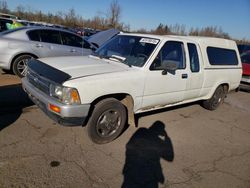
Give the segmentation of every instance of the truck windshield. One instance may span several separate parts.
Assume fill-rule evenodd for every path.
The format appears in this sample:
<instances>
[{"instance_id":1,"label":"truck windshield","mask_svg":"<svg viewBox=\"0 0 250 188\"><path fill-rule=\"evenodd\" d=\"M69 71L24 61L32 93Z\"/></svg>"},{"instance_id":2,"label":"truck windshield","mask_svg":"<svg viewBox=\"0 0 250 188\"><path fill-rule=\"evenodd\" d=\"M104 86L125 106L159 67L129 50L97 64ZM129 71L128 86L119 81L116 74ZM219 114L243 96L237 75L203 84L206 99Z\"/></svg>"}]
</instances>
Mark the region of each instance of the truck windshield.
<instances>
[{"instance_id":1,"label":"truck windshield","mask_svg":"<svg viewBox=\"0 0 250 188\"><path fill-rule=\"evenodd\" d=\"M151 38L134 36L118 35L105 44L96 51L93 55L98 56L101 58L106 58L115 60L121 62L130 66L134 66L141 67L144 65L159 42L159 39L155 39Z\"/></svg>"}]
</instances>

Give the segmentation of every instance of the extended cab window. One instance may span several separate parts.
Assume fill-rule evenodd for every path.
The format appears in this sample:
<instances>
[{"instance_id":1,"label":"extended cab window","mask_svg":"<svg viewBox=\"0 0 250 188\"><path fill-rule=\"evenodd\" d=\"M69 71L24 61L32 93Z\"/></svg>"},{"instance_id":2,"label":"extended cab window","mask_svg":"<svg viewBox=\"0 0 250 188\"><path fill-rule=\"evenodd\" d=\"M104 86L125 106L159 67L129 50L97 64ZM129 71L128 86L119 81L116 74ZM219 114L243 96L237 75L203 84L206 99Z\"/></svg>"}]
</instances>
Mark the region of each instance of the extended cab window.
<instances>
[{"instance_id":1,"label":"extended cab window","mask_svg":"<svg viewBox=\"0 0 250 188\"><path fill-rule=\"evenodd\" d=\"M35 30L31 31L27 33L30 40L35 41L40 41L40 31L38 30Z\"/></svg>"},{"instance_id":2,"label":"extended cab window","mask_svg":"<svg viewBox=\"0 0 250 188\"><path fill-rule=\"evenodd\" d=\"M40 33L41 37L41 41L44 42L58 44L63 44L61 43L61 39L60 32L59 31L51 30L41 30Z\"/></svg>"},{"instance_id":3,"label":"extended cab window","mask_svg":"<svg viewBox=\"0 0 250 188\"><path fill-rule=\"evenodd\" d=\"M207 47L207 53L209 61L211 65L238 65L238 61L237 57L236 52L235 50L226 49L222 48L211 47Z\"/></svg>"},{"instance_id":4,"label":"extended cab window","mask_svg":"<svg viewBox=\"0 0 250 188\"><path fill-rule=\"evenodd\" d=\"M61 32L62 40L63 44L66 45L76 47L82 48L83 46L83 40L82 38L72 34L65 32Z\"/></svg>"},{"instance_id":5,"label":"extended cab window","mask_svg":"<svg viewBox=\"0 0 250 188\"><path fill-rule=\"evenodd\" d=\"M167 42L166 42L160 51L152 64L150 68L150 70L163 70L163 62L166 61L173 61L177 63L178 65L178 69L184 69L185 67L184 48L184 46L182 42L173 41L169 41Z\"/></svg>"},{"instance_id":6,"label":"extended cab window","mask_svg":"<svg viewBox=\"0 0 250 188\"><path fill-rule=\"evenodd\" d=\"M190 64L190 68L192 72L199 72L200 68L199 58L197 50L196 45L191 43L186 44L188 45L189 56Z\"/></svg>"}]
</instances>

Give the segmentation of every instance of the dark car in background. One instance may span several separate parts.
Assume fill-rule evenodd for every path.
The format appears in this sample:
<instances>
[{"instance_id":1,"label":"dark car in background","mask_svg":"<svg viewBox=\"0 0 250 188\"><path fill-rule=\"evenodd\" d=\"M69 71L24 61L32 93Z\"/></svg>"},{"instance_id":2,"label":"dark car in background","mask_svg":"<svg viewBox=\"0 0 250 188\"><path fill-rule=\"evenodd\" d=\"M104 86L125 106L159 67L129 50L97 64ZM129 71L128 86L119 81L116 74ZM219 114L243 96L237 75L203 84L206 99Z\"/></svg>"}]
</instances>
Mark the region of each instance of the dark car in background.
<instances>
[{"instance_id":1,"label":"dark car in background","mask_svg":"<svg viewBox=\"0 0 250 188\"><path fill-rule=\"evenodd\" d=\"M0 32L8 30L7 25L7 23L10 24L14 23L13 22L11 19L7 18L1 18L0 16Z\"/></svg>"},{"instance_id":2,"label":"dark car in background","mask_svg":"<svg viewBox=\"0 0 250 188\"><path fill-rule=\"evenodd\" d=\"M98 30L89 28L82 28L84 29L79 28L77 29L75 29L75 31L78 35L86 37L89 37L101 31L102 30Z\"/></svg>"},{"instance_id":3,"label":"dark car in background","mask_svg":"<svg viewBox=\"0 0 250 188\"><path fill-rule=\"evenodd\" d=\"M250 44L238 44L237 46L240 54L241 54L247 51L250 51Z\"/></svg>"},{"instance_id":4,"label":"dark car in background","mask_svg":"<svg viewBox=\"0 0 250 188\"><path fill-rule=\"evenodd\" d=\"M11 29L7 27L13 26L13 24L17 24L19 26L24 26L23 24L18 21L20 21L22 20L18 17L14 15L2 13L0 13L0 32L5 31Z\"/></svg>"}]
</instances>

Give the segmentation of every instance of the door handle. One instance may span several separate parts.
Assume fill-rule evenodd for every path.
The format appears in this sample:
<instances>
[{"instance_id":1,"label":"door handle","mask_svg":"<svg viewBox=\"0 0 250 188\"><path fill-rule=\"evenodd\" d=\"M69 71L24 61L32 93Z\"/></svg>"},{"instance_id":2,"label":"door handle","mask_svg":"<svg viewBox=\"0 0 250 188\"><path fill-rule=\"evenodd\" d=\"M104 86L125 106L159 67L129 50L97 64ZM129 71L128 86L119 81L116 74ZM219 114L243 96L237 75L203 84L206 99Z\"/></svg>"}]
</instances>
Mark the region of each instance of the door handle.
<instances>
[{"instance_id":1,"label":"door handle","mask_svg":"<svg viewBox=\"0 0 250 188\"><path fill-rule=\"evenodd\" d=\"M36 44L37 49L38 48L42 48L43 46L44 45L37 43L39 44Z\"/></svg>"},{"instance_id":2,"label":"door handle","mask_svg":"<svg viewBox=\"0 0 250 188\"><path fill-rule=\"evenodd\" d=\"M187 79L188 78L188 74L182 74L182 79Z\"/></svg>"}]
</instances>

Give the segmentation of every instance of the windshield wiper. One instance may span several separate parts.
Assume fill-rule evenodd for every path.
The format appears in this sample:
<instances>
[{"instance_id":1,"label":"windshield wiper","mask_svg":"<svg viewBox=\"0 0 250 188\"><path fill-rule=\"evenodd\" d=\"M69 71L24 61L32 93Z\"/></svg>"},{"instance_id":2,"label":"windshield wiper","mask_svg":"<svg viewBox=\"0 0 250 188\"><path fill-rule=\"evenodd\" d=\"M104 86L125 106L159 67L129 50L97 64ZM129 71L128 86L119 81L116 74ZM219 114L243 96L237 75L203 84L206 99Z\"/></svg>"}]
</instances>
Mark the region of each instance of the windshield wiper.
<instances>
[{"instance_id":1,"label":"windshield wiper","mask_svg":"<svg viewBox=\"0 0 250 188\"><path fill-rule=\"evenodd\" d=\"M126 60L126 58L121 56L115 55L110 55L112 56L108 56L104 58L117 60L122 63Z\"/></svg>"},{"instance_id":2,"label":"windshield wiper","mask_svg":"<svg viewBox=\"0 0 250 188\"><path fill-rule=\"evenodd\" d=\"M101 55L95 52L93 52L92 55L100 58L101 59L108 59L116 61L124 64L130 67L132 66L130 65L126 63L125 64L126 58L118 55L113 55L109 56Z\"/></svg>"},{"instance_id":3,"label":"windshield wiper","mask_svg":"<svg viewBox=\"0 0 250 188\"><path fill-rule=\"evenodd\" d=\"M133 67L131 65L126 63L126 58L121 56L115 55L113 55L109 56L103 57L109 59L118 60L116 61L124 64L130 67Z\"/></svg>"}]
</instances>

